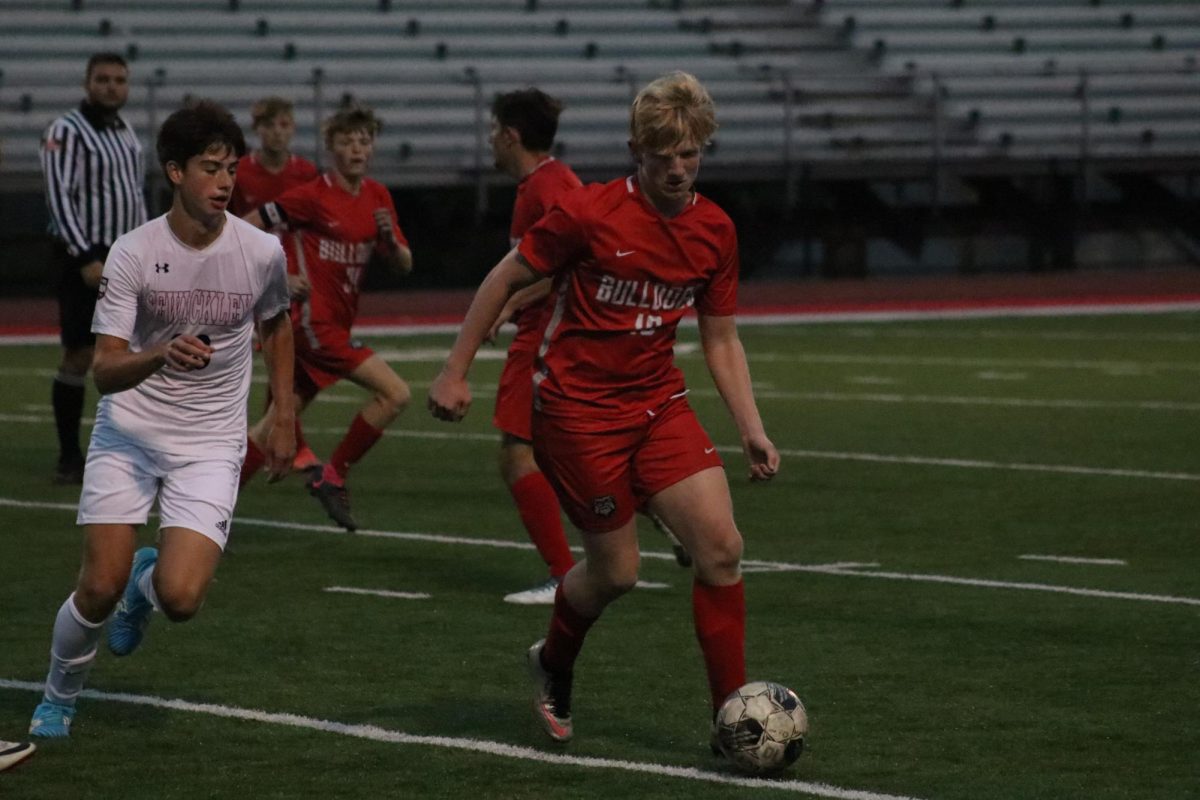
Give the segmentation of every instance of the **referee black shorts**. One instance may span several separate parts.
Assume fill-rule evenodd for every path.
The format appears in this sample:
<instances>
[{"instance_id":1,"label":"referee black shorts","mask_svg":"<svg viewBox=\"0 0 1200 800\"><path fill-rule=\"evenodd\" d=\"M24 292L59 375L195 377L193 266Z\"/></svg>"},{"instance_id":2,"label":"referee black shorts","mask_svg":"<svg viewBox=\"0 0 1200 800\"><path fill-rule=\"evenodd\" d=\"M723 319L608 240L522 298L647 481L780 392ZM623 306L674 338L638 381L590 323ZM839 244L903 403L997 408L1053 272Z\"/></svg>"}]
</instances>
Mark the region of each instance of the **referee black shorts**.
<instances>
[{"instance_id":1,"label":"referee black shorts","mask_svg":"<svg viewBox=\"0 0 1200 800\"><path fill-rule=\"evenodd\" d=\"M54 247L54 258L59 274L58 301L59 311L60 338L63 348L74 349L95 345L95 335L90 331L97 298L97 290L87 286L82 279L81 272L84 262L78 257L70 255L62 241L56 241Z\"/></svg>"}]
</instances>

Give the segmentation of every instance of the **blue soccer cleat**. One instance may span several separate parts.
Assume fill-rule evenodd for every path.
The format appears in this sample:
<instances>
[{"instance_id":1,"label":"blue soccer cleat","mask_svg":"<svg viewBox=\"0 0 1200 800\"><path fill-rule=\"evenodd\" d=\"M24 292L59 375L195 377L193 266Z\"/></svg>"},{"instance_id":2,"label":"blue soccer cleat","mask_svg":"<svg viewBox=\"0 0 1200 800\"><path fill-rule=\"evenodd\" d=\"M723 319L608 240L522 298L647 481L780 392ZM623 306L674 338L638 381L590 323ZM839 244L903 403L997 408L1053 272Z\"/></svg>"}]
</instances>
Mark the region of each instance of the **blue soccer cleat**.
<instances>
[{"instance_id":1,"label":"blue soccer cleat","mask_svg":"<svg viewBox=\"0 0 1200 800\"><path fill-rule=\"evenodd\" d=\"M133 558L131 573L122 597L109 623L107 638L108 647L113 654L119 656L129 655L140 645L153 608L151 603L138 588L137 583L142 574L157 562L158 551L152 547L145 547L136 551Z\"/></svg>"},{"instance_id":2,"label":"blue soccer cleat","mask_svg":"<svg viewBox=\"0 0 1200 800\"><path fill-rule=\"evenodd\" d=\"M43 701L34 710L29 729L29 734L34 737L47 738L63 738L68 736L71 723L75 713L74 705L65 705L53 702L43 697Z\"/></svg>"}]
</instances>

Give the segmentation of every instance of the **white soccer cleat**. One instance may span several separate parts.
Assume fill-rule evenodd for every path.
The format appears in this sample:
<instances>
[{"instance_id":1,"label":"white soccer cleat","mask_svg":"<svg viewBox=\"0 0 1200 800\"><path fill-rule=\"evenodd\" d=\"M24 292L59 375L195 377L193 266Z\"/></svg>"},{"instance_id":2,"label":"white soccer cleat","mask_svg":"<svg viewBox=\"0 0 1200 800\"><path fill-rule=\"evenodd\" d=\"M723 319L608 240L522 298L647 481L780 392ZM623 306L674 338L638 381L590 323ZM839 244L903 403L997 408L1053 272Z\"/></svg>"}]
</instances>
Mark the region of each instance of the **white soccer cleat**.
<instances>
[{"instance_id":1,"label":"white soccer cleat","mask_svg":"<svg viewBox=\"0 0 1200 800\"><path fill-rule=\"evenodd\" d=\"M504 602L525 605L550 605L554 603L556 593L562 579L550 577L543 583L529 589L508 594L503 598Z\"/></svg>"},{"instance_id":2,"label":"white soccer cleat","mask_svg":"<svg viewBox=\"0 0 1200 800\"><path fill-rule=\"evenodd\" d=\"M37 747L31 742L18 743L14 742L0 741L0 772L9 769L32 755Z\"/></svg>"},{"instance_id":3,"label":"white soccer cleat","mask_svg":"<svg viewBox=\"0 0 1200 800\"><path fill-rule=\"evenodd\" d=\"M541 655L545 640L540 640L530 647L527 656L529 673L533 686L533 705L535 715L547 734L557 742L565 743L573 737L573 726L570 708L573 677L569 674L560 675L549 672L542 664Z\"/></svg>"}]
</instances>

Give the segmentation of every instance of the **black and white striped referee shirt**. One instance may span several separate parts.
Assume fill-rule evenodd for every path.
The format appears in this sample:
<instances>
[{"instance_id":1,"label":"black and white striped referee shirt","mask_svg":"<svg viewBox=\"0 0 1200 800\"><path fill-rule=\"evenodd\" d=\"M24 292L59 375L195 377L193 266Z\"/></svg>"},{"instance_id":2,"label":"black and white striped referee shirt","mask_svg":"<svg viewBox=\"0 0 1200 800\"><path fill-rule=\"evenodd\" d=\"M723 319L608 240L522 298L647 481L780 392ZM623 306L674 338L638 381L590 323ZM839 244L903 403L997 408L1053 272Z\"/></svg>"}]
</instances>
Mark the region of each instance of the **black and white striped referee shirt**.
<instances>
[{"instance_id":1,"label":"black and white striped referee shirt","mask_svg":"<svg viewBox=\"0 0 1200 800\"><path fill-rule=\"evenodd\" d=\"M119 114L105 117L84 104L55 120L48 128L42 142L41 158L51 219L50 232L64 243L69 253L83 261L102 260L109 246L121 235L144 223L147 218L144 194L145 166L142 146L132 129Z\"/></svg>"}]
</instances>

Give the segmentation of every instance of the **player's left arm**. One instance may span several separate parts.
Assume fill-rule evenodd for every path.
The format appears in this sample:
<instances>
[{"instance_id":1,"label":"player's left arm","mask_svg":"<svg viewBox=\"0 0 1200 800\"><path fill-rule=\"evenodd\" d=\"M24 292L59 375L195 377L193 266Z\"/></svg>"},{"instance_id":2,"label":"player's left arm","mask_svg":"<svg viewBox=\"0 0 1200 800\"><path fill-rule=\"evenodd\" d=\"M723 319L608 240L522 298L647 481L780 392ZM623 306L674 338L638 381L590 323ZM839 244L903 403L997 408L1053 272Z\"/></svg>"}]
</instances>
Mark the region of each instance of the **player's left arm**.
<instances>
[{"instance_id":1,"label":"player's left arm","mask_svg":"<svg viewBox=\"0 0 1200 800\"><path fill-rule=\"evenodd\" d=\"M746 355L738 334L734 315L717 316L698 314L701 344L707 365L717 389L732 417L739 432L743 448L749 464L750 480L770 480L778 471L780 460L779 453L766 434L754 397Z\"/></svg>"},{"instance_id":2,"label":"player's left arm","mask_svg":"<svg viewBox=\"0 0 1200 800\"><path fill-rule=\"evenodd\" d=\"M290 472L296 448L295 435L295 414L293 381L294 361L292 325L287 309L270 318L258 321L259 337L262 351L267 370L272 399L273 421L267 434L265 451L269 480L273 482L285 477Z\"/></svg>"}]
</instances>

